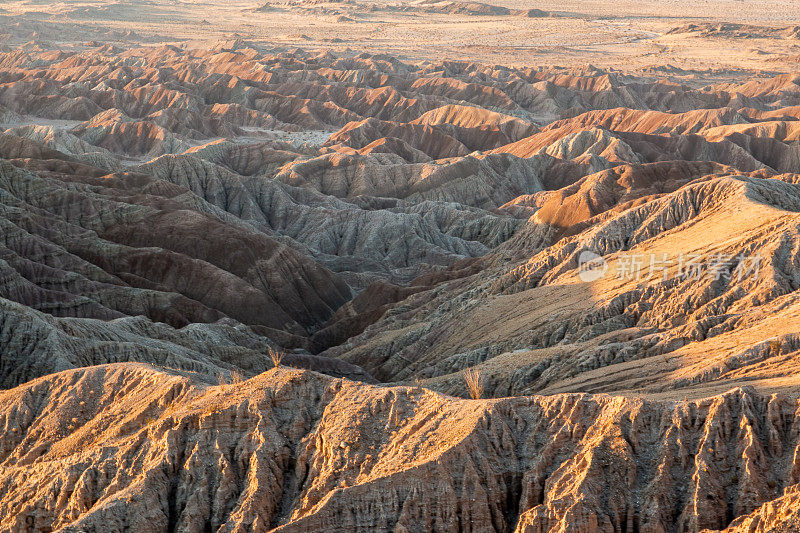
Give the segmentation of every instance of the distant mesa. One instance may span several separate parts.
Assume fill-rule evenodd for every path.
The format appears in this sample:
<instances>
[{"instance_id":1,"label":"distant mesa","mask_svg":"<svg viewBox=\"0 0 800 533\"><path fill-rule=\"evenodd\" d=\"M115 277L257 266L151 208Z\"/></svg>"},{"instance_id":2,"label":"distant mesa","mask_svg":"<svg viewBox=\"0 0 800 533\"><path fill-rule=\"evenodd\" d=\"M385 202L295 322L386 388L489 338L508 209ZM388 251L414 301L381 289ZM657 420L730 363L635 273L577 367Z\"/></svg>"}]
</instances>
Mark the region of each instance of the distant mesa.
<instances>
[{"instance_id":1,"label":"distant mesa","mask_svg":"<svg viewBox=\"0 0 800 533\"><path fill-rule=\"evenodd\" d=\"M713 38L746 39L751 39L778 38L782 37L792 39L800 39L800 26L785 27L781 28L735 23L703 23L699 24L691 23L673 28L666 33L669 34L695 34L700 37Z\"/></svg>"},{"instance_id":2,"label":"distant mesa","mask_svg":"<svg viewBox=\"0 0 800 533\"><path fill-rule=\"evenodd\" d=\"M511 9L501 6L478 2L471 2L444 0L422 0L411 6L417 5L421 11L429 13L437 13L459 15L486 16L498 16L519 15L532 18L549 16L548 12L537 9L527 9L517 10Z\"/></svg>"},{"instance_id":3,"label":"distant mesa","mask_svg":"<svg viewBox=\"0 0 800 533\"><path fill-rule=\"evenodd\" d=\"M255 12L265 13L280 12L285 11L284 8L271 3L266 3L252 10Z\"/></svg>"},{"instance_id":4,"label":"distant mesa","mask_svg":"<svg viewBox=\"0 0 800 533\"><path fill-rule=\"evenodd\" d=\"M541 18L550 16L549 12L533 8L535 9L520 10L516 12L518 14L522 16L533 18Z\"/></svg>"},{"instance_id":5,"label":"distant mesa","mask_svg":"<svg viewBox=\"0 0 800 533\"><path fill-rule=\"evenodd\" d=\"M431 12L440 13L470 15L507 15L511 14L511 10L507 8L478 2L472 2L429 0L423 0L418 3L425 10Z\"/></svg>"}]
</instances>

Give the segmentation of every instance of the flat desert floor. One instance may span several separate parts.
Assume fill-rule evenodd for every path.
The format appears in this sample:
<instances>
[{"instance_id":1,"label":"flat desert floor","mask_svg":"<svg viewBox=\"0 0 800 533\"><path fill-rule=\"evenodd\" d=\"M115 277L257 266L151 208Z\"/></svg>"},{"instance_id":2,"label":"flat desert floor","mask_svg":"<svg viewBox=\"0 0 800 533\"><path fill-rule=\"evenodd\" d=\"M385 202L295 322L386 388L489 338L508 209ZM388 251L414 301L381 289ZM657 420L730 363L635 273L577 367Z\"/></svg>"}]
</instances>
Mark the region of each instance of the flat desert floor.
<instances>
[{"instance_id":1,"label":"flat desert floor","mask_svg":"<svg viewBox=\"0 0 800 533\"><path fill-rule=\"evenodd\" d=\"M82 40L93 31L133 32L141 37L162 42L201 41L239 38L279 46L345 51L349 48L371 53L387 53L408 60L463 60L512 66L533 65L593 65L624 70L673 67L688 70L717 70L720 77L729 69L747 69L769 72L786 72L800 63L798 32L800 2L767 0L760 3L736 0L694 2L677 0L633 2L585 1L567 3L499 0L486 3L352 0L339 2L292 0L284 2L135 0L126 2L61 1L57 2L7 1L0 8L9 25L14 20L34 21L35 38L59 42ZM33 36L17 27L0 31L22 39Z\"/></svg>"}]
</instances>

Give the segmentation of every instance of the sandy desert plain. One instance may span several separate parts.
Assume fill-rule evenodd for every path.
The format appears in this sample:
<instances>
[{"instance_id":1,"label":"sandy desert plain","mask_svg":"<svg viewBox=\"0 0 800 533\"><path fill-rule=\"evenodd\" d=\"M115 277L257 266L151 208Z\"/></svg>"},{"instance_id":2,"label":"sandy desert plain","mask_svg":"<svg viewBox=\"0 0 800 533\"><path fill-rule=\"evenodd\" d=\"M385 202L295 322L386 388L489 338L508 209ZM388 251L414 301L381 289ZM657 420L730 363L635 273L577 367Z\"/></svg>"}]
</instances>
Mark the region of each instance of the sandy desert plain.
<instances>
[{"instance_id":1,"label":"sandy desert plain","mask_svg":"<svg viewBox=\"0 0 800 533\"><path fill-rule=\"evenodd\" d=\"M340 532L800 533L800 1L709 0L532 2L436 0L340 1L25 0L0 2L0 532Z\"/></svg>"}]
</instances>

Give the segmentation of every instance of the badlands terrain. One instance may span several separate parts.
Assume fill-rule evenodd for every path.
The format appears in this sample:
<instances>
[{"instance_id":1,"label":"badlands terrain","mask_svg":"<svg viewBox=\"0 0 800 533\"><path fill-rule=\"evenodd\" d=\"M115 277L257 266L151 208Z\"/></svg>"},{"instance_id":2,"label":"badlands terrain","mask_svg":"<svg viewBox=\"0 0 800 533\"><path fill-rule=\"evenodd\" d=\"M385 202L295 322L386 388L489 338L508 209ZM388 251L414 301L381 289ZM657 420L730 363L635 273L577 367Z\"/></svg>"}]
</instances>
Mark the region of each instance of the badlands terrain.
<instances>
[{"instance_id":1,"label":"badlands terrain","mask_svg":"<svg viewBox=\"0 0 800 533\"><path fill-rule=\"evenodd\" d=\"M3 2L0 8L0 532L319 531L461 531L627 533L800 532L800 33L795 2L542 3L433 1L152 2Z\"/></svg>"}]
</instances>

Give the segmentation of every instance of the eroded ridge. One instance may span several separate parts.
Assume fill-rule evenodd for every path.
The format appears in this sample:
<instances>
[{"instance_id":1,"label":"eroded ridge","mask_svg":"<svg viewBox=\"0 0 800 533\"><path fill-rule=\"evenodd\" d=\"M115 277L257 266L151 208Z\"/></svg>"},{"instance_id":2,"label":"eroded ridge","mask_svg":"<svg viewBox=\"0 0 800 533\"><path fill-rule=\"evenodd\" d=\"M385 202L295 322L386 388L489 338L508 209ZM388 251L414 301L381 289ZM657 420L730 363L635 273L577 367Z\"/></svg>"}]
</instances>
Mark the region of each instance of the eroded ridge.
<instances>
[{"instance_id":1,"label":"eroded ridge","mask_svg":"<svg viewBox=\"0 0 800 533\"><path fill-rule=\"evenodd\" d=\"M776 531L798 523L797 495L800 405L796 400L740 388L701 401L658 402L577 394L475 401L454 399L418 387L381 388L282 367L236 385L211 385L186 374L162 371L144 365L120 364L63 372L5 392L0 398L0 416L5 434L0 454L3 470L1 507L3 529L47 526L68 531L260 530L297 531L316 529L442 531L636 531L692 531L730 528L725 531Z\"/></svg>"}]
</instances>

